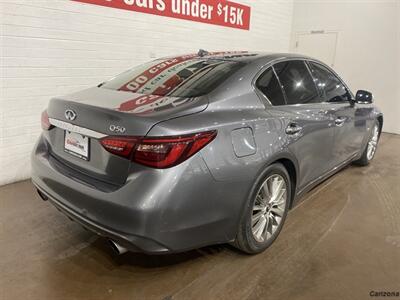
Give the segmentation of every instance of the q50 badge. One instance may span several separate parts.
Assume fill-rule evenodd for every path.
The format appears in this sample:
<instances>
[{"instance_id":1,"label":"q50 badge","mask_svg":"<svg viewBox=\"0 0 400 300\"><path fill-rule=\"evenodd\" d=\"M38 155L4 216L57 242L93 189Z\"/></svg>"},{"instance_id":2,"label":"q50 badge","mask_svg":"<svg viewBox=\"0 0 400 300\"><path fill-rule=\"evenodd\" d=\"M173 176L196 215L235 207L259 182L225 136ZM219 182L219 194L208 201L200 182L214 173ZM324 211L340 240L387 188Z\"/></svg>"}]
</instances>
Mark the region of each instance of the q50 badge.
<instances>
[{"instance_id":1,"label":"q50 badge","mask_svg":"<svg viewBox=\"0 0 400 300\"><path fill-rule=\"evenodd\" d=\"M109 130L114 133L124 133L126 130L126 128L122 126L116 125L110 125Z\"/></svg>"}]
</instances>

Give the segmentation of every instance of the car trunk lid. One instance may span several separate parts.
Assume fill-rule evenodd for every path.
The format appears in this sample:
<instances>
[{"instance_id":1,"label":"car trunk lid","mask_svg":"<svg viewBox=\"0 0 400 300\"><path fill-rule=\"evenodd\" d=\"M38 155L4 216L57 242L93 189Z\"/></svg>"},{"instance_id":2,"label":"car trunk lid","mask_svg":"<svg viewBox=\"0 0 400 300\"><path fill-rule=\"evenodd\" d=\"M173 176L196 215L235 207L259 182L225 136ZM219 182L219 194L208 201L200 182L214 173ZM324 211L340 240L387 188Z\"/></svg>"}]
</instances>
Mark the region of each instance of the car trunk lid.
<instances>
[{"instance_id":1,"label":"car trunk lid","mask_svg":"<svg viewBox=\"0 0 400 300\"><path fill-rule=\"evenodd\" d=\"M51 154L67 166L82 173L87 176L113 184L121 185L125 182L132 165L129 160L119 157L105 150L100 142L101 138L112 135L127 136L145 136L154 125L166 120L200 112L206 109L208 102L207 97L185 98L138 94L130 92L105 89L96 87L62 97L52 99L47 110L50 121L54 127L47 134Z\"/></svg>"}]
</instances>

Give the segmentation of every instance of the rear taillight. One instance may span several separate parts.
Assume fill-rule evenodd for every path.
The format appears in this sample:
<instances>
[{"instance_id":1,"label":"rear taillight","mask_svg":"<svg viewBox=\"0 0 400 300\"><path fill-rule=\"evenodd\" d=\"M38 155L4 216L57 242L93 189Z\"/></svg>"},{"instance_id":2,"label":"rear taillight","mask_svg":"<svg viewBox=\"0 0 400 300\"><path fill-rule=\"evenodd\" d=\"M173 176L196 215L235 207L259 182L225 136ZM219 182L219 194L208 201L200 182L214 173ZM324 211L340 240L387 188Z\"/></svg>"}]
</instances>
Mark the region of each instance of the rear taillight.
<instances>
[{"instance_id":1,"label":"rear taillight","mask_svg":"<svg viewBox=\"0 0 400 300\"><path fill-rule=\"evenodd\" d=\"M101 140L101 143L106 150L112 153L126 158L130 158L133 149L138 139L126 137L127 138L121 137L106 137Z\"/></svg>"},{"instance_id":2,"label":"rear taillight","mask_svg":"<svg viewBox=\"0 0 400 300\"><path fill-rule=\"evenodd\" d=\"M43 130L48 130L52 127L51 126L48 115L47 110L46 110L42 112L41 117L41 126Z\"/></svg>"},{"instance_id":3,"label":"rear taillight","mask_svg":"<svg viewBox=\"0 0 400 300\"><path fill-rule=\"evenodd\" d=\"M215 131L209 131L190 135L171 137L159 137L155 138L151 137L140 138L134 137L107 137L102 139L101 143L106 150L121 157L128 158L137 163L156 168L167 168L172 167L184 161L196 153L213 140L218 132Z\"/></svg>"}]
</instances>

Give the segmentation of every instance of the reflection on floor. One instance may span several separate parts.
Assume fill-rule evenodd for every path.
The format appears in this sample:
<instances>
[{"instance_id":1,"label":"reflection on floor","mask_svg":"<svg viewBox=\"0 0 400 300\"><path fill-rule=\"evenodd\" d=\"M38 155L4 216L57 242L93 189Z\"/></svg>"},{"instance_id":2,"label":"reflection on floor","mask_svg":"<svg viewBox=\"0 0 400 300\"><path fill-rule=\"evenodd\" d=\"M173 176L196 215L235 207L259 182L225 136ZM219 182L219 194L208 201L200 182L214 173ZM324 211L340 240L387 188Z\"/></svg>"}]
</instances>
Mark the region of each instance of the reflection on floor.
<instances>
[{"instance_id":1,"label":"reflection on floor","mask_svg":"<svg viewBox=\"0 0 400 300\"><path fill-rule=\"evenodd\" d=\"M62 215L49 204L40 200L29 181L0 187L0 299L209 299L368 299L371 291L400 291L400 146L400 136L385 134L382 138L377 155L372 165L364 168L351 166L337 174L305 196L301 204L292 211L280 236L271 248L258 256L246 256L227 246L213 246L178 255L160 256L148 256L140 254L128 254L118 257L114 256L104 240L99 239Z\"/></svg>"}]
</instances>

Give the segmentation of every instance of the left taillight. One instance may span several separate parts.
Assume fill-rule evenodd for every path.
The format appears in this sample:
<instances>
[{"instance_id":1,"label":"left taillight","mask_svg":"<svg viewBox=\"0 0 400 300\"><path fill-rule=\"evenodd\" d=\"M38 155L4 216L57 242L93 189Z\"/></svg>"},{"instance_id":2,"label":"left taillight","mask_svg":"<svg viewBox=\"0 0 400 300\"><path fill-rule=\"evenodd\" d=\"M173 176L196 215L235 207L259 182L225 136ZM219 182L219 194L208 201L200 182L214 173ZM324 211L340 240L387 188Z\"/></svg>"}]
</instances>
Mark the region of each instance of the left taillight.
<instances>
[{"instance_id":1,"label":"left taillight","mask_svg":"<svg viewBox=\"0 0 400 300\"><path fill-rule=\"evenodd\" d=\"M189 158L199 151L208 144L216 137L217 133L216 130L188 135L172 137L147 137L143 138L137 137L106 137L101 140L101 143L106 150L114 154L131 160L134 162L154 168L169 168L175 166Z\"/></svg>"},{"instance_id":2,"label":"left taillight","mask_svg":"<svg viewBox=\"0 0 400 300\"><path fill-rule=\"evenodd\" d=\"M51 127L51 125L47 111L48 110L46 110L42 112L41 117L41 126L43 130L49 130Z\"/></svg>"}]
</instances>

